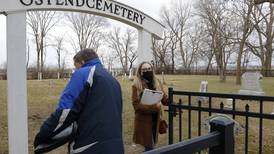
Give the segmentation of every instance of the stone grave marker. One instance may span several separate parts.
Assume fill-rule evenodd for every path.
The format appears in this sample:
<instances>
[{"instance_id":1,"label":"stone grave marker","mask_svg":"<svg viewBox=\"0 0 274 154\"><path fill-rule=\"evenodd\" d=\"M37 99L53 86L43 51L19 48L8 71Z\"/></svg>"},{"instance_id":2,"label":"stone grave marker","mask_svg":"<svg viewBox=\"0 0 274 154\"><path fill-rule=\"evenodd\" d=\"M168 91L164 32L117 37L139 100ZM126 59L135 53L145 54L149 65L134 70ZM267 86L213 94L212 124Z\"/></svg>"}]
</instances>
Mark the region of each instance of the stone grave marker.
<instances>
[{"instance_id":1,"label":"stone grave marker","mask_svg":"<svg viewBox=\"0 0 274 154\"><path fill-rule=\"evenodd\" d=\"M207 92L208 90L208 81L201 81L200 88L199 92ZM199 100L203 103L208 102L208 98L207 97L203 97L199 96L198 99Z\"/></svg>"},{"instance_id":2,"label":"stone grave marker","mask_svg":"<svg viewBox=\"0 0 274 154\"><path fill-rule=\"evenodd\" d=\"M247 72L242 75L242 81L241 88L238 93L240 94L255 95L264 95L264 93L261 87L261 85L260 81L261 81L263 77L260 73L256 72Z\"/></svg>"},{"instance_id":3,"label":"stone grave marker","mask_svg":"<svg viewBox=\"0 0 274 154\"><path fill-rule=\"evenodd\" d=\"M134 80L132 67L129 72L129 77L127 78L131 81L133 81Z\"/></svg>"},{"instance_id":4,"label":"stone grave marker","mask_svg":"<svg viewBox=\"0 0 274 154\"><path fill-rule=\"evenodd\" d=\"M226 105L223 107L230 109L234 108L233 107L233 99L229 98L227 99L226 100Z\"/></svg>"}]
</instances>

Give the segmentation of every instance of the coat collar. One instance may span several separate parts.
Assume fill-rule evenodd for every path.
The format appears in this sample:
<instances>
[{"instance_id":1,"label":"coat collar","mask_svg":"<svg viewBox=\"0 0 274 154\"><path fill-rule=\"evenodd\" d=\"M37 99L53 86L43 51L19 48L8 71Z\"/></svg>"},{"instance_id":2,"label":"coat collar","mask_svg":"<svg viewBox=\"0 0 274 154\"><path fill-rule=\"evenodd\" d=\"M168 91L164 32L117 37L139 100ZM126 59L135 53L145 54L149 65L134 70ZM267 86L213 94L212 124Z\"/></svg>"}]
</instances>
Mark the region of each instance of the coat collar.
<instances>
[{"instance_id":1,"label":"coat collar","mask_svg":"<svg viewBox=\"0 0 274 154\"><path fill-rule=\"evenodd\" d=\"M93 59L88 61L84 64L83 65L82 67L92 66L96 65L101 64L101 60L100 62L99 58L95 58L97 59Z\"/></svg>"}]
</instances>

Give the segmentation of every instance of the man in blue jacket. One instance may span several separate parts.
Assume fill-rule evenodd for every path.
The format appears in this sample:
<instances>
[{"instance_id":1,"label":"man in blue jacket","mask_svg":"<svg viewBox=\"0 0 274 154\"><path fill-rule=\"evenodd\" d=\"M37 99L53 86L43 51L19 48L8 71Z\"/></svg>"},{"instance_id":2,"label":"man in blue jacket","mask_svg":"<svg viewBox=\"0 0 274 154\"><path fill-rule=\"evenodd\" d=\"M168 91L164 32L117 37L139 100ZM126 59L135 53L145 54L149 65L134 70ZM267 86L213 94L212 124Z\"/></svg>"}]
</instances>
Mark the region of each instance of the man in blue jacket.
<instances>
[{"instance_id":1,"label":"man in blue jacket","mask_svg":"<svg viewBox=\"0 0 274 154\"><path fill-rule=\"evenodd\" d=\"M91 49L84 49L76 54L74 57L74 64L77 69L73 74L62 95L60 98L58 106L56 110L42 125L39 132L35 138L34 145L35 149L39 144L46 143L50 143L55 138L64 135L65 130L74 123L77 122L77 132L69 146L69 153L94 154L123 154L124 150L122 136L122 97L120 85L105 69L101 63L96 53Z\"/></svg>"}]
</instances>

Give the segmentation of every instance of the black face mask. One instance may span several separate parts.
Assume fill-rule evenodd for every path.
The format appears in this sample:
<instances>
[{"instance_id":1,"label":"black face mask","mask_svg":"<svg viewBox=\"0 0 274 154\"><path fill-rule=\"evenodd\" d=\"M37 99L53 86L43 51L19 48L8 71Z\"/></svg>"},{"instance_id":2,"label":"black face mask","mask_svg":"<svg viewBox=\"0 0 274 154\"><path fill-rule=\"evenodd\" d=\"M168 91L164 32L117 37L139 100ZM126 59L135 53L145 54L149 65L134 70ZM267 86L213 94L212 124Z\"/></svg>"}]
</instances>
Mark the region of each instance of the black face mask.
<instances>
[{"instance_id":1,"label":"black face mask","mask_svg":"<svg viewBox=\"0 0 274 154\"><path fill-rule=\"evenodd\" d=\"M153 72L151 71L150 71L143 72L142 78L143 76L143 78L151 83L152 83L153 79Z\"/></svg>"}]
</instances>

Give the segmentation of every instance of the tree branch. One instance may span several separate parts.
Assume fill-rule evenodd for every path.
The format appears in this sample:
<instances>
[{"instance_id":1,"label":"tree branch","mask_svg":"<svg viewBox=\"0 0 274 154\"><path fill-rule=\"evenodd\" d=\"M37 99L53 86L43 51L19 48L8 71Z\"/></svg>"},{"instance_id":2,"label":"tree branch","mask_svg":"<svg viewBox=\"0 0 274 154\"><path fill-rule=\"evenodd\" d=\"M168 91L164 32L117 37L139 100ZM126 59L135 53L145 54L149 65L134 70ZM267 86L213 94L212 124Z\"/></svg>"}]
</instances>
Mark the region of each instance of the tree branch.
<instances>
[{"instance_id":1,"label":"tree branch","mask_svg":"<svg viewBox=\"0 0 274 154\"><path fill-rule=\"evenodd\" d=\"M274 3L274 0L254 0L254 3L257 4L261 4L267 2Z\"/></svg>"}]
</instances>

